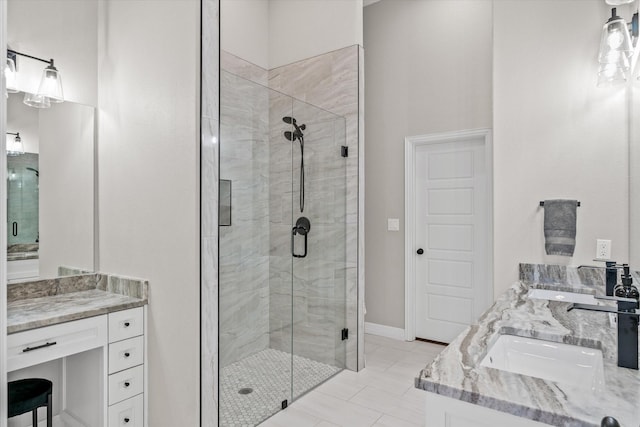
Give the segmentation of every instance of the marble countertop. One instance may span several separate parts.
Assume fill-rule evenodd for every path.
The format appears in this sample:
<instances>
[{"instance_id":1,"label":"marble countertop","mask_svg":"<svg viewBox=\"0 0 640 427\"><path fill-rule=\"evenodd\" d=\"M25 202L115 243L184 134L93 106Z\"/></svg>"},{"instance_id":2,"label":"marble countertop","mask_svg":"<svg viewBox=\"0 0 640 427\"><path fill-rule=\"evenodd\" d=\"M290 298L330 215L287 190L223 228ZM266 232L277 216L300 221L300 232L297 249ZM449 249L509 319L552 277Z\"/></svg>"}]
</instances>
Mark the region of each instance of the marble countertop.
<instances>
[{"instance_id":1,"label":"marble countertop","mask_svg":"<svg viewBox=\"0 0 640 427\"><path fill-rule=\"evenodd\" d=\"M144 280L127 278L97 273L13 284L8 287L7 318L7 333L9 334L95 316L142 306L148 304L148 282Z\"/></svg>"},{"instance_id":2,"label":"marble countertop","mask_svg":"<svg viewBox=\"0 0 640 427\"><path fill-rule=\"evenodd\" d=\"M10 302L7 307L7 330L8 334L99 315L121 310L142 306L146 304L145 300L95 289L44 297L26 299Z\"/></svg>"},{"instance_id":3,"label":"marble countertop","mask_svg":"<svg viewBox=\"0 0 640 427\"><path fill-rule=\"evenodd\" d=\"M586 287L576 288L572 286L536 285L517 282L497 300L494 304L480 319L461 334L429 365L421 371L416 381L416 387L434 393L556 426L588 426L599 427L601 419L607 415L615 417L623 427L638 427L640 423L640 372L632 369L618 368L617 363L617 329L609 324L608 316L603 313L578 310L567 312L568 303L526 298L526 294L531 287L556 288L572 288L580 292L594 293L594 289ZM602 349L604 360L605 390L600 392L587 392L545 380L486 367L479 366L488 349L501 334L515 335Z\"/></svg>"}]
</instances>

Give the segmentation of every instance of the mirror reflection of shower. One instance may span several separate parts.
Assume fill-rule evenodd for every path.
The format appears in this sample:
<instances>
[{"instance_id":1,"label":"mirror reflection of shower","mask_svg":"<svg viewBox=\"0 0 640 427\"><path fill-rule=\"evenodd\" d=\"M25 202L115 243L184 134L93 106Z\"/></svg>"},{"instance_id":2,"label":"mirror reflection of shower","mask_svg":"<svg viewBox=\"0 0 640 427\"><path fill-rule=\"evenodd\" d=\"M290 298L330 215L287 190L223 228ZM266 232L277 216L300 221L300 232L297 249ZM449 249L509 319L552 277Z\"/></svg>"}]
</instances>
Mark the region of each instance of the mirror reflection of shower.
<instances>
[{"instance_id":1,"label":"mirror reflection of shower","mask_svg":"<svg viewBox=\"0 0 640 427\"><path fill-rule=\"evenodd\" d=\"M294 131L285 131L284 135L286 139L292 142L299 141L301 154L300 177L300 186L299 195L300 213L304 212L305 192L305 185L304 181L305 177L304 162L304 135L302 131L306 129L306 125L304 124L298 126L295 118L287 116L282 118L285 123L293 125L295 129Z\"/></svg>"}]
</instances>

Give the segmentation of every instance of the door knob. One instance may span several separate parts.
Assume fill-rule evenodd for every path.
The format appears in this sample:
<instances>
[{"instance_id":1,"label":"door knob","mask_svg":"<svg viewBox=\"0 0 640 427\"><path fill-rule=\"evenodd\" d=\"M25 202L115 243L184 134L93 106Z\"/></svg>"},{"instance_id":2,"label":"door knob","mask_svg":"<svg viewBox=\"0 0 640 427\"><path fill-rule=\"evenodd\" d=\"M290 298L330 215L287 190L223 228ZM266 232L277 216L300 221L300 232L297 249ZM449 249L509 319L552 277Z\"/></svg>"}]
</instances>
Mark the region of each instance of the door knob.
<instances>
[{"instance_id":1,"label":"door knob","mask_svg":"<svg viewBox=\"0 0 640 427\"><path fill-rule=\"evenodd\" d=\"M420 247L417 251L418 256L419 255L422 255L424 252L425 251L421 248Z\"/></svg>"}]
</instances>

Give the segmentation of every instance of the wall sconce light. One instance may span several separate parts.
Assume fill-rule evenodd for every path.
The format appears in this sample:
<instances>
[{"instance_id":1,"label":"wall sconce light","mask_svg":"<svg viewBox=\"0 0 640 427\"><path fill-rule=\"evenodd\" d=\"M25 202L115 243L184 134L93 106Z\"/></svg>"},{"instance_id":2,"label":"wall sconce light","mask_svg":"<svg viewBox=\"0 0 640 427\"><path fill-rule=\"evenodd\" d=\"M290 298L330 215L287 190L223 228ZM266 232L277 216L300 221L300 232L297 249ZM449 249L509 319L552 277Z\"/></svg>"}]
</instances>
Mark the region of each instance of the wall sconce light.
<instances>
[{"instance_id":1,"label":"wall sconce light","mask_svg":"<svg viewBox=\"0 0 640 427\"><path fill-rule=\"evenodd\" d=\"M8 156L16 156L21 155L25 153L24 148L21 137L20 138L19 132L14 133L6 132L7 136L6 141L6 150ZM12 136L16 136L13 139Z\"/></svg>"},{"instance_id":2,"label":"wall sconce light","mask_svg":"<svg viewBox=\"0 0 640 427\"><path fill-rule=\"evenodd\" d=\"M598 86L606 86L627 81L634 51L634 43L638 37L638 12L633 15L632 22L628 24L625 20L617 15L616 8L612 8L612 15L603 26L598 59L599 63L598 78Z\"/></svg>"},{"instance_id":3,"label":"wall sconce light","mask_svg":"<svg viewBox=\"0 0 640 427\"><path fill-rule=\"evenodd\" d=\"M14 58L8 56L6 60L5 70L4 70L6 86L5 86L8 93L18 93L17 84L17 80L15 62Z\"/></svg>"},{"instance_id":4,"label":"wall sconce light","mask_svg":"<svg viewBox=\"0 0 640 427\"><path fill-rule=\"evenodd\" d=\"M42 62L48 64L43 71L42 77L40 83L36 96L45 97L49 100L49 102L59 103L64 101L63 91L61 77L60 73L54 65L54 59L47 60L15 51L10 49L7 49L8 60L12 58L14 59L14 71L17 60L17 56L21 56ZM9 68L8 61L7 62L7 69ZM40 104L44 104L41 101Z\"/></svg>"}]
</instances>

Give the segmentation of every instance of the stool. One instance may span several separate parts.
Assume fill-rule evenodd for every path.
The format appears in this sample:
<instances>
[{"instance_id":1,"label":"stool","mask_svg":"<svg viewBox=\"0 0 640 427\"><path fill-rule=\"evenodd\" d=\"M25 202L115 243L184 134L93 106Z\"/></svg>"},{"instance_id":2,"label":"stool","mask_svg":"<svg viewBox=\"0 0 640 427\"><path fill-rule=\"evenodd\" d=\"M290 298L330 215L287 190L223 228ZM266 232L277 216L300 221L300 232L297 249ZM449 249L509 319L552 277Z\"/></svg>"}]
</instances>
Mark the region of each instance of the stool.
<instances>
[{"instance_id":1,"label":"stool","mask_svg":"<svg viewBox=\"0 0 640 427\"><path fill-rule=\"evenodd\" d=\"M43 406L47 406L47 427L52 427L52 382L46 379L32 378L13 381L8 383L8 416L9 418L32 411L33 427L37 427L37 409Z\"/></svg>"}]
</instances>

